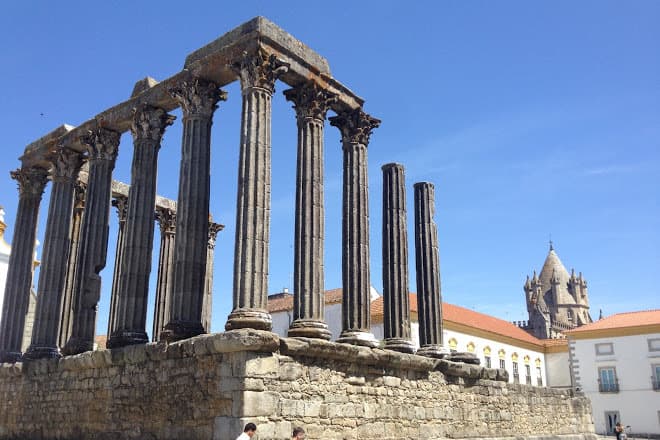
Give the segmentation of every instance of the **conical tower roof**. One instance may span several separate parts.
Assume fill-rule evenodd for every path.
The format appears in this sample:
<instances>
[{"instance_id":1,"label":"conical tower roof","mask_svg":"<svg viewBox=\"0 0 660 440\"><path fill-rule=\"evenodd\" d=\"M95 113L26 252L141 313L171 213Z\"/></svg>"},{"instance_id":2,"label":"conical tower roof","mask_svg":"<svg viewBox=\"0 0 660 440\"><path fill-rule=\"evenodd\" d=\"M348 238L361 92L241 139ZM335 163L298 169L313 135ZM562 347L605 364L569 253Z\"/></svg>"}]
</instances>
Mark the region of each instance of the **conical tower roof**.
<instances>
[{"instance_id":1,"label":"conical tower roof","mask_svg":"<svg viewBox=\"0 0 660 440\"><path fill-rule=\"evenodd\" d=\"M548 254L545 261L540 274L539 279L544 291L546 292L551 289L552 285L551 280L556 277L559 283L558 288L558 302L563 304L574 303L574 300L568 291L568 287L570 276L568 272L555 251L551 242ZM546 301L550 300L546 297Z\"/></svg>"}]
</instances>

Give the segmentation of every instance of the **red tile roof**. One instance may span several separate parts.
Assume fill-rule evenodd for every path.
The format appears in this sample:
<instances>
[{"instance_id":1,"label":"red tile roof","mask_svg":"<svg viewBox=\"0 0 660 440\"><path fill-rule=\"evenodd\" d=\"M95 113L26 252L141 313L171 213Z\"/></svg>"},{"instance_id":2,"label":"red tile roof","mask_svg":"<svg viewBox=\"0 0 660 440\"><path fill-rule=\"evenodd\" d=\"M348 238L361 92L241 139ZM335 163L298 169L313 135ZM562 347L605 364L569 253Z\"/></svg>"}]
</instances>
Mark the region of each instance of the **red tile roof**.
<instances>
[{"instance_id":1,"label":"red tile roof","mask_svg":"<svg viewBox=\"0 0 660 440\"><path fill-rule=\"evenodd\" d=\"M586 325L581 326L577 328L566 332L568 334L577 334L597 330L603 330L636 327L655 325L660 325L660 309L632 312L621 313L615 314Z\"/></svg>"},{"instance_id":2,"label":"red tile roof","mask_svg":"<svg viewBox=\"0 0 660 440\"><path fill-rule=\"evenodd\" d=\"M293 294L287 293L281 293L269 296L267 308L269 313L273 313L281 311L293 310ZM338 303L342 303L342 291L341 287L336 289L328 290L324 292L326 305Z\"/></svg>"}]
</instances>

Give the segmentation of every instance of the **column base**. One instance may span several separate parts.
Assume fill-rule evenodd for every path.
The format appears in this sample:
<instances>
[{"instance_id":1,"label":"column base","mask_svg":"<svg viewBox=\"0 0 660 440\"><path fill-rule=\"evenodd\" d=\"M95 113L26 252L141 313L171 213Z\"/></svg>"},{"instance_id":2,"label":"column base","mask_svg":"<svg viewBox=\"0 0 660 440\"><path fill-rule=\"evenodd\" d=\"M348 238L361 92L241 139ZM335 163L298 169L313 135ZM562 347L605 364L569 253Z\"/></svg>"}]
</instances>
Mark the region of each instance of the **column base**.
<instances>
[{"instance_id":1,"label":"column base","mask_svg":"<svg viewBox=\"0 0 660 440\"><path fill-rule=\"evenodd\" d=\"M30 345L23 357L25 360L48 359L54 359L61 358L62 354L57 347L38 346Z\"/></svg>"},{"instance_id":2,"label":"column base","mask_svg":"<svg viewBox=\"0 0 660 440\"><path fill-rule=\"evenodd\" d=\"M16 352L0 350L0 363L11 363L22 362L23 358L23 354L19 351L20 352Z\"/></svg>"},{"instance_id":3,"label":"column base","mask_svg":"<svg viewBox=\"0 0 660 440\"><path fill-rule=\"evenodd\" d=\"M353 330L343 330L336 342L340 343L344 343L369 347L374 348L378 346L378 342L373 334L369 332Z\"/></svg>"},{"instance_id":4,"label":"column base","mask_svg":"<svg viewBox=\"0 0 660 440\"><path fill-rule=\"evenodd\" d=\"M446 358L450 354L449 350L441 345L435 344L429 344L421 347L417 350L416 354L422 356L441 359Z\"/></svg>"},{"instance_id":5,"label":"column base","mask_svg":"<svg viewBox=\"0 0 660 440\"><path fill-rule=\"evenodd\" d=\"M228 317L225 327L226 331L244 328L250 328L259 330L272 331L272 317L266 310L260 309L251 309L243 308L233 310Z\"/></svg>"},{"instance_id":6,"label":"column base","mask_svg":"<svg viewBox=\"0 0 660 440\"><path fill-rule=\"evenodd\" d=\"M107 342L106 346L110 349L122 347L130 345L143 344L150 342L147 335L144 331L131 332L133 331L114 331L110 336Z\"/></svg>"},{"instance_id":7,"label":"column base","mask_svg":"<svg viewBox=\"0 0 660 440\"><path fill-rule=\"evenodd\" d=\"M467 352L454 352L448 354L444 359L455 362L460 362L468 364L479 365L481 360L473 353Z\"/></svg>"},{"instance_id":8,"label":"column base","mask_svg":"<svg viewBox=\"0 0 660 440\"><path fill-rule=\"evenodd\" d=\"M165 325L164 329L160 335L160 340L164 340L169 343L178 341L179 340L187 339L205 333L205 331L200 321L171 321Z\"/></svg>"},{"instance_id":9,"label":"column base","mask_svg":"<svg viewBox=\"0 0 660 440\"><path fill-rule=\"evenodd\" d=\"M93 341L77 338L71 337L67 342L61 351L63 355L74 355L89 351L93 351L94 347Z\"/></svg>"},{"instance_id":10,"label":"column base","mask_svg":"<svg viewBox=\"0 0 660 440\"><path fill-rule=\"evenodd\" d=\"M320 320L306 319L297 319L291 324L287 334L288 337L300 337L313 338L327 340L331 340L331 334L326 323Z\"/></svg>"},{"instance_id":11,"label":"column base","mask_svg":"<svg viewBox=\"0 0 660 440\"><path fill-rule=\"evenodd\" d=\"M411 354L415 352L415 348L413 344L410 340L402 338L388 338L384 340L385 344L384 347L386 349L404 353L408 353Z\"/></svg>"}]
</instances>

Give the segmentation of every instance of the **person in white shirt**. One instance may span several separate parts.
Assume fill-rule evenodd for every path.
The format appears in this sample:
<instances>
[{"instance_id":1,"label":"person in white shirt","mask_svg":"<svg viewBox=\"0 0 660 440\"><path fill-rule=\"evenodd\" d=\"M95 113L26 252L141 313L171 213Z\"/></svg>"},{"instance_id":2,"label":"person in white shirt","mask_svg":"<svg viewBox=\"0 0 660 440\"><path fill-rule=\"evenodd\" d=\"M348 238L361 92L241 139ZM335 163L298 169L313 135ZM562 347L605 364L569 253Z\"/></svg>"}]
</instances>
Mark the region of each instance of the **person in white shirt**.
<instances>
[{"instance_id":1,"label":"person in white shirt","mask_svg":"<svg viewBox=\"0 0 660 440\"><path fill-rule=\"evenodd\" d=\"M255 435L257 427L254 423L247 423L244 428L244 430L242 434L238 436L236 440L249 440Z\"/></svg>"}]
</instances>

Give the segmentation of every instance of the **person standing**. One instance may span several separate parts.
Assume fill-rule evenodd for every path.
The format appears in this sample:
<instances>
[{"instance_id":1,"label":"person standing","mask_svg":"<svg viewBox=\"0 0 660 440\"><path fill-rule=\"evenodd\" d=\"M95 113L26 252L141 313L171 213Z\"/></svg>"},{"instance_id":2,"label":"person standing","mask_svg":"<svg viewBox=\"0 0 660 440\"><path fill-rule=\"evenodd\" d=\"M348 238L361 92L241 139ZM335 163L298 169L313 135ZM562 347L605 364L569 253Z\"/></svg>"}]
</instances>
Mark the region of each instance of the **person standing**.
<instances>
[{"instance_id":1,"label":"person standing","mask_svg":"<svg viewBox=\"0 0 660 440\"><path fill-rule=\"evenodd\" d=\"M622 424L620 423L622 422L617 422L614 429L616 436L617 440L622 440L626 437L622 434L624 433L624 429Z\"/></svg>"},{"instance_id":2,"label":"person standing","mask_svg":"<svg viewBox=\"0 0 660 440\"><path fill-rule=\"evenodd\" d=\"M244 428L244 429L243 433L239 435L236 439L237 440L249 440L255 435L257 428L255 424L253 423L247 423Z\"/></svg>"}]
</instances>

